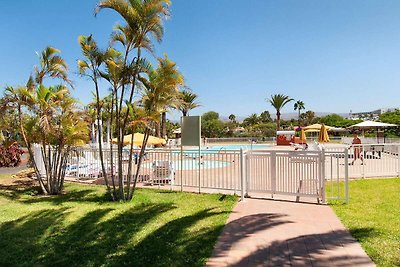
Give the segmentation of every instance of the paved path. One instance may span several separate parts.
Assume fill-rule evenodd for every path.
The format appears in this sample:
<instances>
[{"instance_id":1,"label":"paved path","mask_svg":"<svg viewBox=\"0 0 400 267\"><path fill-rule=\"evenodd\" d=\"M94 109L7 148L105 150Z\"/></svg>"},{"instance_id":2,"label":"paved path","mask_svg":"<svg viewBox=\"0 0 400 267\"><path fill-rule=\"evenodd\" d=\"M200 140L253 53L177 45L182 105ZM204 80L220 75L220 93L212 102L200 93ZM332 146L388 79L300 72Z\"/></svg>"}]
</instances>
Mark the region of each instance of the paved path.
<instances>
[{"instance_id":1,"label":"paved path","mask_svg":"<svg viewBox=\"0 0 400 267\"><path fill-rule=\"evenodd\" d=\"M339 220L329 206L323 205L307 204L268 200L252 199L248 199L237 204L229 218L227 223L206 266L376 266Z\"/></svg>"},{"instance_id":2,"label":"paved path","mask_svg":"<svg viewBox=\"0 0 400 267\"><path fill-rule=\"evenodd\" d=\"M16 167L1 167L0 170L0 174L6 175L10 175L17 174L19 172L28 168L25 163L24 165Z\"/></svg>"}]
</instances>

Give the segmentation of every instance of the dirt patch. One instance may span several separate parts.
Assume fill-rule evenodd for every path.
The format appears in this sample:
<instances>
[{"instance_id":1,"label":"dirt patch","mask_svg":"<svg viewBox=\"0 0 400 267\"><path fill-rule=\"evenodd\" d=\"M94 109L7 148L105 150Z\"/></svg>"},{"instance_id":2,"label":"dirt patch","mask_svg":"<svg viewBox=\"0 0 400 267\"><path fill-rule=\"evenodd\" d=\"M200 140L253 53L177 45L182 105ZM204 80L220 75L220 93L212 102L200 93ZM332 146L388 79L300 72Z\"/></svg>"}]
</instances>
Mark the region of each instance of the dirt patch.
<instances>
[{"instance_id":1,"label":"dirt patch","mask_svg":"<svg viewBox=\"0 0 400 267\"><path fill-rule=\"evenodd\" d=\"M3 190L6 187L11 187L11 188L8 189L12 189L12 187L16 188L24 188L29 187L38 186L38 182L32 178L33 176L33 170L29 169L28 169L21 171L16 174L10 175L8 175L0 180L0 185Z\"/></svg>"}]
</instances>

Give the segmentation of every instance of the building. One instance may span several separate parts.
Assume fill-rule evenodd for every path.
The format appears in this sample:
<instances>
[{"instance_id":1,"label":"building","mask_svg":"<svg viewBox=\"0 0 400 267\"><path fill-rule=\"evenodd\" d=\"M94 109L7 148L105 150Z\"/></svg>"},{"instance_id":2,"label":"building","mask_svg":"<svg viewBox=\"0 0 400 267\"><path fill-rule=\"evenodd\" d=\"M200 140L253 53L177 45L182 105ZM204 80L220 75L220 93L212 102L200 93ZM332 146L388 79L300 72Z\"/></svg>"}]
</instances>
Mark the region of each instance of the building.
<instances>
[{"instance_id":1,"label":"building","mask_svg":"<svg viewBox=\"0 0 400 267\"><path fill-rule=\"evenodd\" d=\"M379 109L367 112L361 112L353 113L351 110L348 119L355 120L364 120L362 121L370 120L374 121L379 119L379 116L384 113L388 112L392 112L398 109L396 108L383 108Z\"/></svg>"}]
</instances>

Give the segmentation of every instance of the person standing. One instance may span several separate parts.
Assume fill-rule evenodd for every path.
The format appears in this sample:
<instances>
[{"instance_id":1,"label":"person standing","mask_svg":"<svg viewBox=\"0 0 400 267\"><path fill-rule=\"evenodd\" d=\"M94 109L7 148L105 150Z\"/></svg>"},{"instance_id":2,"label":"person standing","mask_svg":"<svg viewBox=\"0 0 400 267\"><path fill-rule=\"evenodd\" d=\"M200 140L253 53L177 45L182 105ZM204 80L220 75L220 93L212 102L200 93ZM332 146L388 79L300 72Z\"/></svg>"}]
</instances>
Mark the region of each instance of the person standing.
<instances>
[{"instance_id":1,"label":"person standing","mask_svg":"<svg viewBox=\"0 0 400 267\"><path fill-rule=\"evenodd\" d=\"M354 165L354 162L358 159L360 159L362 161L361 165L365 164L364 163L364 160L362 154L362 148L361 144L362 144L361 140L358 136L357 133L354 133L353 135L352 146L353 144L354 153L353 162L352 160L351 165Z\"/></svg>"}]
</instances>

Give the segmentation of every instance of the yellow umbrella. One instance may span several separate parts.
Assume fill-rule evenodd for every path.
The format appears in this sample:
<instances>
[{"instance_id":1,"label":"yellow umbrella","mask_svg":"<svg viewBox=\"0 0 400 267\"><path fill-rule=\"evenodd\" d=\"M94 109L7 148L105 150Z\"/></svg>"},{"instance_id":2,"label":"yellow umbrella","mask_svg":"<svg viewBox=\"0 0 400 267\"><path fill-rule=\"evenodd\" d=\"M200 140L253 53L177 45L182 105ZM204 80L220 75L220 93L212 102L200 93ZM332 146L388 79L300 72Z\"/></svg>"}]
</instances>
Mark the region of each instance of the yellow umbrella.
<instances>
[{"instance_id":1,"label":"yellow umbrella","mask_svg":"<svg viewBox=\"0 0 400 267\"><path fill-rule=\"evenodd\" d=\"M324 125L324 127L325 127L328 132L330 130L335 127L327 126L323 124L322 125L320 124L313 124L308 126L307 126L303 128L306 132L314 132L312 131L316 132L321 130L322 126Z\"/></svg>"},{"instance_id":2,"label":"yellow umbrella","mask_svg":"<svg viewBox=\"0 0 400 267\"><path fill-rule=\"evenodd\" d=\"M152 136L149 136L147 144L150 145L162 145L166 144L166 140ZM143 144L144 134L140 133L134 133L133 140L133 144L138 146ZM132 140L132 135L130 134L124 136L123 143L125 145L130 144ZM112 141L113 143L117 143L117 138L113 138Z\"/></svg>"},{"instance_id":3,"label":"yellow umbrella","mask_svg":"<svg viewBox=\"0 0 400 267\"><path fill-rule=\"evenodd\" d=\"M322 124L319 134L318 138L318 142L329 142L330 140L329 141L329 136L327 130L327 129L324 124Z\"/></svg>"},{"instance_id":4,"label":"yellow umbrella","mask_svg":"<svg viewBox=\"0 0 400 267\"><path fill-rule=\"evenodd\" d=\"M303 143L306 143L306 137L304 129L301 130L301 135L300 139L301 139Z\"/></svg>"}]
</instances>

